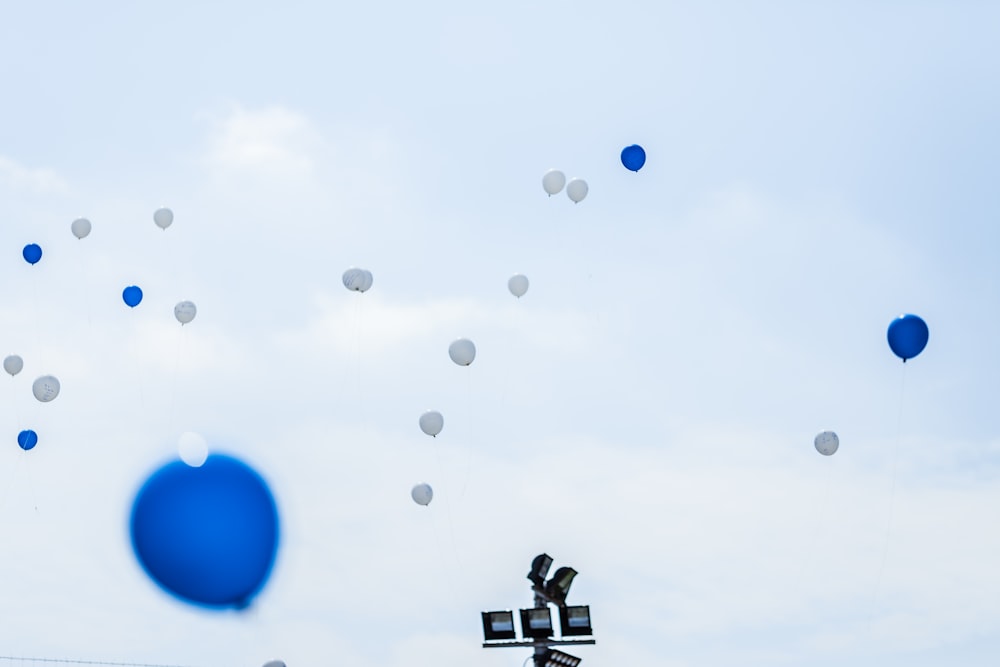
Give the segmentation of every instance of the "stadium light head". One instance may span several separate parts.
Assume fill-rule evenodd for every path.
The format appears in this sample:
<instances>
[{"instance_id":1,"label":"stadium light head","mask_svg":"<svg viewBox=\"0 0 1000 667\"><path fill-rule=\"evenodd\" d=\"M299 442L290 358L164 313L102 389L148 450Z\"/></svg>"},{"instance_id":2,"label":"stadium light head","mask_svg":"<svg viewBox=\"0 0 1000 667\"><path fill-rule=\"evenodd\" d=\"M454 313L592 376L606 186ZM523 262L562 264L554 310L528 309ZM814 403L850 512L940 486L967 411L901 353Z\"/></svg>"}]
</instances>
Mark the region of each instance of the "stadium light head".
<instances>
[{"instance_id":1,"label":"stadium light head","mask_svg":"<svg viewBox=\"0 0 1000 667\"><path fill-rule=\"evenodd\" d=\"M562 607L565 603L565 599L571 585L573 579L577 573L574 569L567 567L560 567L555 573L553 577L545 585L544 590L545 596Z\"/></svg>"},{"instance_id":2,"label":"stadium light head","mask_svg":"<svg viewBox=\"0 0 1000 667\"><path fill-rule=\"evenodd\" d=\"M543 656L542 663L543 667L577 667L582 661L582 659L554 649L548 649Z\"/></svg>"},{"instance_id":3,"label":"stadium light head","mask_svg":"<svg viewBox=\"0 0 1000 667\"><path fill-rule=\"evenodd\" d=\"M522 631L524 637L533 639L540 638L549 638L554 634L550 609L546 604L546 606L520 610Z\"/></svg>"},{"instance_id":4,"label":"stadium light head","mask_svg":"<svg viewBox=\"0 0 1000 667\"><path fill-rule=\"evenodd\" d=\"M554 560L548 555L544 553L535 557L532 562L531 570L526 577L532 581L535 587L542 588L549 569Z\"/></svg>"},{"instance_id":5,"label":"stadium light head","mask_svg":"<svg viewBox=\"0 0 1000 667\"><path fill-rule=\"evenodd\" d=\"M574 606L565 606L560 608L560 630L563 637L571 636L592 635L593 633L591 623L590 611L588 605L576 605Z\"/></svg>"},{"instance_id":6,"label":"stadium light head","mask_svg":"<svg viewBox=\"0 0 1000 667\"><path fill-rule=\"evenodd\" d=\"M490 641L516 639L516 633L514 627L514 620L512 611L506 610L502 611L496 611L482 612L482 616L484 636L486 641Z\"/></svg>"}]
</instances>

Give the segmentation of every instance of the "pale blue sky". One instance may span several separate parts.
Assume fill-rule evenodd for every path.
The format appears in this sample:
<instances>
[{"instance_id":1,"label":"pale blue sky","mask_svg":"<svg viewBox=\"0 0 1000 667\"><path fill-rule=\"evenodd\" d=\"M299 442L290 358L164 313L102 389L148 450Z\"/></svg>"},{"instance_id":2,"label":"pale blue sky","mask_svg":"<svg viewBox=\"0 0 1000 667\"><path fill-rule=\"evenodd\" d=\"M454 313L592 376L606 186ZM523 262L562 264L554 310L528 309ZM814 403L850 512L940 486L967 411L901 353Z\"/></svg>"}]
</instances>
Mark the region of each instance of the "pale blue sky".
<instances>
[{"instance_id":1,"label":"pale blue sky","mask_svg":"<svg viewBox=\"0 0 1000 667\"><path fill-rule=\"evenodd\" d=\"M0 258L2 350L26 359L0 413L0 573L7 607L0 654L221 667L344 664L362 666L521 665L528 651L481 649L480 610L530 606L527 567L543 551L580 571L569 598L592 606L597 645L572 651L589 667L992 665L998 652L1000 445L996 424L997 206L1000 8L981 2L594 3L557 1L484 7L456 2L327 6L317 3L25 3L0 10ZM249 462L272 483L284 535L271 581L248 613L209 613L175 602L146 578L131 552L125 525L132 496L147 474L170 458L185 430ZM885 327L901 312L919 313L931 327L928 350L903 366L886 346ZM542 192L541 177L551 167L587 179L591 191L581 204ZM64 392L49 405L33 401L29 381L45 372L60 377ZM459 335L475 340L480 354L468 370L450 363L446 346ZM340 274L353 265L372 271L375 286L362 296L343 289ZM638 174L622 168L618 152L633 142L645 146L649 160ZM426 408L444 413L445 431L432 441L416 425ZM838 431L841 451L823 458L812 447L816 432ZM171 310L183 298L199 304L196 320L181 330ZM133 312L119 301L124 285L141 284L147 297ZM408 490L422 480L436 489L430 507L415 506ZM532 280L528 294L515 301L505 284L518 271ZM39 431L39 447L24 454L14 438L25 427ZM28 241L43 245L43 261L31 268L19 256ZM68 229L79 215L93 221L92 236L78 242ZM172 228L156 229L151 213L164 204L176 212Z\"/></svg>"}]
</instances>

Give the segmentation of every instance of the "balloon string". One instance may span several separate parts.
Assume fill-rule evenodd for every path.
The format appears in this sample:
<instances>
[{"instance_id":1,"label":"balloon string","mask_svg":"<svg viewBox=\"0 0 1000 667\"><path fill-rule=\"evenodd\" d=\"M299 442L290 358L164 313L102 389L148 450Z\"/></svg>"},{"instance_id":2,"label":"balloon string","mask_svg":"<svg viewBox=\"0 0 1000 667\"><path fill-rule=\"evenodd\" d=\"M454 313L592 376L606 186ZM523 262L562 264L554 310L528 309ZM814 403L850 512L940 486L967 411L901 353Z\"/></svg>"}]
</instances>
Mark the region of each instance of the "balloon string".
<instances>
[{"instance_id":1,"label":"balloon string","mask_svg":"<svg viewBox=\"0 0 1000 667\"><path fill-rule=\"evenodd\" d=\"M872 598L871 609L869 616L869 631L873 620L877 601L888 555L894 511L894 501L901 435L906 373L906 366L904 362L901 374L896 434L892 458L890 491L888 505L888 515L886 525L886 531L882 554Z\"/></svg>"},{"instance_id":2,"label":"balloon string","mask_svg":"<svg viewBox=\"0 0 1000 667\"><path fill-rule=\"evenodd\" d=\"M806 544L806 552L800 560L799 570L793 585L793 593L798 593L811 554L816 551L816 546L823 535L823 529L826 524L826 518L829 513L829 498L833 484L833 473L827 470L825 476L824 488L820 497L820 514L811 538ZM834 463L833 461L824 461L826 468L831 468Z\"/></svg>"}]
</instances>

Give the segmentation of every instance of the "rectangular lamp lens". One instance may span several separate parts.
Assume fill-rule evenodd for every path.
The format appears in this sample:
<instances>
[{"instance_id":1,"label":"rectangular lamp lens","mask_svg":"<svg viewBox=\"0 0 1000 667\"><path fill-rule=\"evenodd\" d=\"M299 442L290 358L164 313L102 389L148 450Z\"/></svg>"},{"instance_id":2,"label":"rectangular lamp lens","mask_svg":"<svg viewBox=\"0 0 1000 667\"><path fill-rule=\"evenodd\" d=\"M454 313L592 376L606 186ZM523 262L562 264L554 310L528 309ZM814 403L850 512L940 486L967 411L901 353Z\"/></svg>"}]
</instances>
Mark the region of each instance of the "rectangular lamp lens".
<instances>
[{"instance_id":1,"label":"rectangular lamp lens","mask_svg":"<svg viewBox=\"0 0 1000 667\"><path fill-rule=\"evenodd\" d=\"M513 618L512 614L506 615L499 614L491 616L490 623L491 629L495 632L509 632L514 630Z\"/></svg>"},{"instance_id":2,"label":"rectangular lamp lens","mask_svg":"<svg viewBox=\"0 0 1000 667\"><path fill-rule=\"evenodd\" d=\"M581 627L590 627L589 608L585 607L573 607L566 610L568 626L572 628Z\"/></svg>"}]
</instances>

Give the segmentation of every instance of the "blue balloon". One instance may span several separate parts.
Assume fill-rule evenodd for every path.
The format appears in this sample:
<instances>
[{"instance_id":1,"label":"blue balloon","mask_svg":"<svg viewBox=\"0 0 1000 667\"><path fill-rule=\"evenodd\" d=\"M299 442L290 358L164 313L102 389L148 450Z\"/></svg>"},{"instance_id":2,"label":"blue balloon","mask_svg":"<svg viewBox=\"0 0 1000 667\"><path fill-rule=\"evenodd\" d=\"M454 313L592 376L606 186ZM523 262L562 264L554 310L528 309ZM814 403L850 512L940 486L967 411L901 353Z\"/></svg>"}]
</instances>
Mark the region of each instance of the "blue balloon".
<instances>
[{"instance_id":1,"label":"blue balloon","mask_svg":"<svg viewBox=\"0 0 1000 667\"><path fill-rule=\"evenodd\" d=\"M266 483L256 471L236 458L212 453L200 467L192 467L181 461L167 463L148 478L134 500L130 521L131 538L134 551L145 572L163 589L185 602L209 608L246 608L267 582L277 553L279 524L276 504Z\"/></svg>"},{"instance_id":2,"label":"blue balloon","mask_svg":"<svg viewBox=\"0 0 1000 667\"><path fill-rule=\"evenodd\" d=\"M129 286L124 289L122 296L124 301L128 306L133 308L139 304L143 297L142 290L136 286Z\"/></svg>"},{"instance_id":3,"label":"blue balloon","mask_svg":"<svg viewBox=\"0 0 1000 667\"><path fill-rule=\"evenodd\" d=\"M27 430L23 430L18 434L17 439L18 444L23 450L28 451L35 447L38 441L38 437L35 431L29 429Z\"/></svg>"},{"instance_id":4,"label":"blue balloon","mask_svg":"<svg viewBox=\"0 0 1000 667\"><path fill-rule=\"evenodd\" d=\"M924 350L929 338L929 329L924 320L914 314L904 314L893 320L889 325L887 335L889 345L894 354L905 361L918 355Z\"/></svg>"},{"instance_id":5,"label":"blue balloon","mask_svg":"<svg viewBox=\"0 0 1000 667\"><path fill-rule=\"evenodd\" d=\"M644 149L638 145L632 145L624 148L621 153L621 160L623 165L628 169L635 172L639 171L645 163L646 159L646 155Z\"/></svg>"},{"instance_id":6,"label":"blue balloon","mask_svg":"<svg viewBox=\"0 0 1000 667\"><path fill-rule=\"evenodd\" d=\"M25 246L22 252L24 259L30 264L34 265L41 259L42 251L39 245L33 243Z\"/></svg>"}]
</instances>

